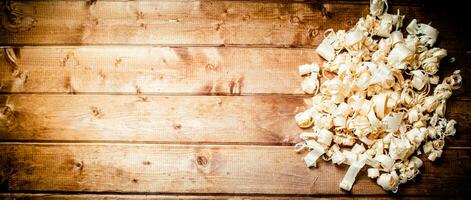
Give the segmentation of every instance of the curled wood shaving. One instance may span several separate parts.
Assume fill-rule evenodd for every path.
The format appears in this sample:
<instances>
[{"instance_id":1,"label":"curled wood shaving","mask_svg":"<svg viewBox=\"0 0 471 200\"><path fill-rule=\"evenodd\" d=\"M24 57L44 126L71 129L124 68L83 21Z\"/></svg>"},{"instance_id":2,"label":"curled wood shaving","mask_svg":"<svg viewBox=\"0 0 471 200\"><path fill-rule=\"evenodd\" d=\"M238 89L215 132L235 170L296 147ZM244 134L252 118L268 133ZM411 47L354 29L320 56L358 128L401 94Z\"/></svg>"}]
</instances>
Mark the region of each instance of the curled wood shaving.
<instances>
[{"instance_id":1,"label":"curled wood shaving","mask_svg":"<svg viewBox=\"0 0 471 200\"><path fill-rule=\"evenodd\" d=\"M17 68L17 57L15 52L13 48L4 48L3 50L5 55L7 56L5 57L7 61L13 68L13 70L12 71Z\"/></svg>"},{"instance_id":2,"label":"curled wood shaving","mask_svg":"<svg viewBox=\"0 0 471 200\"><path fill-rule=\"evenodd\" d=\"M459 70L442 80L436 75L441 60L447 56L447 50L433 47L439 32L430 25L419 23L414 18L406 28L408 35L403 35L401 29L404 16L397 14L387 14L387 0L370 0L370 15L359 19L358 23L350 30L337 30L330 29L325 32L325 38L315 51L325 60L321 67L315 63L298 66L299 73L304 79L301 86L304 92L312 95L312 107L295 116L296 123L302 128L313 130L299 134L303 142L296 145L296 152L309 151L304 160L308 167L315 167L319 157L338 165L345 164L350 166L344 178L340 183L340 188L350 191L358 173L364 167L368 168L368 177L374 179L385 190L396 192L400 185L412 180L420 173L419 169L424 162L416 156L423 154L432 162L442 155L445 143L445 137L454 135L456 121L445 119L446 101L452 95L452 91L462 87L462 78Z\"/></svg>"},{"instance_id":3,"label":"curled wood shaving","mask_svg":"<svg viewBox=\"0 0 471 200\"><path fill-rule=\"evenodd\" d=\"M365 165L365 161L364 160L360 160L352 163L347 171L346 175L345 175L340 184L340 188L344 189L345 190L350 191L352 187L355 180L355 178L361 169Z\"/></svg>"}]
</instances>

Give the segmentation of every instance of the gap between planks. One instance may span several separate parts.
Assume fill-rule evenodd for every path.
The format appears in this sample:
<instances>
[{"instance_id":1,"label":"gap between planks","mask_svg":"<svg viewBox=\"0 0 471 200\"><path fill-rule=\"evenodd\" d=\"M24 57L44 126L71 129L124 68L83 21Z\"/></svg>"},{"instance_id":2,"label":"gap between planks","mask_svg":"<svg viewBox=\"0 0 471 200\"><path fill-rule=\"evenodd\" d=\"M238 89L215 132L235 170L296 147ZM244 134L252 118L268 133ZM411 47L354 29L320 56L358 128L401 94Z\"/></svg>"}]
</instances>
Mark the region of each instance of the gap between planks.
<instances>
[{"instance_id":1,"label":"gap between planks","mask_svg":"<svg viewBox=\"0 0 471 200\"><path fill-rule=\"evenodd\" d=\"M160 193L156 194L152 193L121 193L105 192L101 193L81 192L70 192L66 191L62 192L52 192L50 193L29 191L31 192L18 192L0 193L0 197L6 199L15 199L31 198L36 200L45 199L68 199L72 200L93 199L119 200L124 199L199 199L197 200L206 199L219 199L246 200L253 199L258 200L262 199L291 200L306 200L310 199L325 200L331 199L338 200L348 200L353 198L363 200L387 200L400 198L403 199L440 199L450 197L446 195L436 195L432 196L422 195L409 195L405 196L391 195L281 195L259 194L248 194L244 195L238 194L236 195L224 193L216 194L192 194L176 193L172 194L166 193L164 194ZM466 199L463 197L455 196L454 199Z\"/></svg>"},{"instance_id":2,"label":"gap between planks","mask_svg":"<svg viewBox=\"0 0 471 200\"><path fill-rule=\"evenodd\" d=\"M125 141L113 140L109 141L99 140L80 140L76 141L66 140L5 140L0 140L0 145L5 144L5 145L18 144L46 145L60 145L69 144L92 145L166 145L170 146L175 145L198 146L204 145L205 146L262 146L269 147L292 146L294 150L294 144L278 143L272 143L252 142L254 143L248 142L188 142L184 141L180 142L177 141L173 142L142 141ZM459 150L471 150L471 147L444 146L444 149Z\"/></svg>"},{"instance_id":3,"label":"gap between planks","mask_svg":"<svg viewBox=\"0 0 471 200\"><path fill-rule=\"evenodd\" d=\"M10 92L0 91L0 95L42 95L49 96L47 95L55 96L59 95L72 96L78 96L82 95L87 96L91 95L98 96L135 96L139 98L142 97L157 97L161 96L166 97L164 96L171 97L179 97L184 96L193 97L202 96L201 94L189 93L147 93L139 94L133 93L111 92L104 93L102 92L77 92L72 94L65 92L16 92L14 93ZM226 94L208 94L203 96L219 97L240 96L247 96L245 97L254 96L271 96L290 97L311 98L313 95L302 94L280 93L245 93L240 95ZM471 101L471 97L465 96L456 96L452 95L447 101Z\"/></svg>"}]
</instances>

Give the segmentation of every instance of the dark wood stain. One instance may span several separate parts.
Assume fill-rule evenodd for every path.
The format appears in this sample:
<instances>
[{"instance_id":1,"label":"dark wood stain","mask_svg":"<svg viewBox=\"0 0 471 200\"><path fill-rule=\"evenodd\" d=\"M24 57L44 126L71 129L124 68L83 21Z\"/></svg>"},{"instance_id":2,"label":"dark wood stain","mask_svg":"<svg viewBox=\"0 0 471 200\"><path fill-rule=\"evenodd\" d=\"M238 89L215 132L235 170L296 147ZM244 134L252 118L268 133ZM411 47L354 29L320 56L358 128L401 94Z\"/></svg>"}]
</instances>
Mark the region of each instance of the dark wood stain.
<instances>
[{"instance_id":1,"label":"dark wood stain","mask_svg":"<svg viewBox=\"0 0 471 200\"><path fill-rule=\"evenodd\" d=\"M238 91L238 95L241 95L242 93L242 89L244 86L244 82L245 78L246 77L242 76L237 80Z\"/></svg>"},{"instance_id":2,"label":"dark wood stain","mask_svg":"<svg viewBox=\"0 0 471 200\"><path fill-rule=\"evenodd\" d=\"M125 173L122 169L118 168L115 169L116 176L121 177L123 177L124 173Z\"/></svg>"},{"instance_id":3,"label":"dark wood stain","mask_svg":"<svg viewBox=\"0 0 471 200\"><path fill-rule=\"evenodd\" d=\"M76 92L72 85L71 79L70 76L66 76L65 79L64 87L69 94L76 94Z\"/></svg>"},{"instance_id":4,"label":"dark wood stain","mask_svg":"<svg viewBox=\"0 0 471 200\"><path fill-rule=\"evenodd\" d=\"M101 118L104 116L104 113L100 110L101 109L95 106L91 106L93 107L90 107L91 112L93 117L100 119Z\"/></svg>"},{"instance_id":5,"label":"dark wood stain","mask_svg":"<svg viewBox=\"0 0 471 200\"><path fill-rule=\"evenodd\" d=\"M183 126L179 123L175 123L175 121L172 125L173 129L178 130L180 130L182 127Z\"/></svg>"},{"instance_id":6,"label":"dark wood stain","mask_svg":"<svg viewBox=\"0 0 471 200\"><path fill-rule=\"evenodd\" d=\"M191 68L193 60L188 49L189 48L179 48L175 50L175 52L179 58L184 64L185 74L186 77L190 77L191 75L194 70L192 66Z\"/></svg>"},{"instance_id":7,"label":"dark wood stain","mask_svg":"<svg viewBox=\"0 0 471 200\"><path fill-rule=\"evenodd\" d=\"M87 7L89 7L96 4L98 0L87 0L86 3Z\"/></svg>"},{"instance_id":8,"label":"dark wood stain","mask_svg":"<svg viewBox=\"0 0 471 200\"><path fill-rule=\"evenodd\" d=\"M232 95L234 94L235 81L234 80L230 80L228 84L229 90L229 94Z\"/></svg>"},{"instance_id":9,"label":"dark wood stain","mask_svg":"<svg viewBox=\"0 0 471 200\"><path fill-rule=\"evenodd\" d=\"M207 82L206 84L202 86L199 90L199 94L204 95L210 95L213 89L213 83L211 82Z\"/></svg>"},{"instance_id":10,"label":"dark wood stain","mask_svg":"<svg viewBox=\"0 0 471 200\"><path fill-rule=\"evenodd\" d=\"M203 166L203 167L208 165L208 159L204 156L197 156L196 161L199 166Z\"/></svg>"},{"instance_id":11,"label":"dark wood stain","mask_svg":"<svg viewBox=\"0 0 471 200\"><path fill-rule=\"evenodd\" d=\"M143 96L139 95L138 98L138 100L136 101L141 102L149 102L149 98L147 96Z\"/></svg>"},{"instance_id":12,"label":"dark wood stain","mask_svg":"<svg viewBox=\"0 0 471 200\"><path fill-rule=\"evenodd\" d=\"M101 69L98 74L101 78L103 81L106 77L106 75Z\"/></svg>"},{"instance_id":13,"label":"dark wood stain","mask_svg":"<svg viewBox=\"0 0 471 200\"><path fill-rule=\"evenodd\" d=\"M16 155L11 155L5 156L7 155L1 155L0 158L0 191L8 191L16 187L16 185L13 179L14 175L18 172L19 169L18 162Z\"/></svg>"},{"instance_id":14,"label":"dark wood stain","mask_svg":"<svg viewBox=\"0 0 471 200\"><path fill-rule=\"evenodd\" d=\"M140 86L136 84L135 87L135 91L137 95L139 95L143 92L141 92L141 87Z\"/></svg>"},{"instance_id":15,"label":"dark wood stain","mask_svg":"<svg viewBox=\"0 0 471 200\"><path fill-rule=\"evenodd\" d=\"M121 57L117 58L116 59L114 65L116 67L118 67L122 62L123 61Z\"/></svg>"}]
</instances>

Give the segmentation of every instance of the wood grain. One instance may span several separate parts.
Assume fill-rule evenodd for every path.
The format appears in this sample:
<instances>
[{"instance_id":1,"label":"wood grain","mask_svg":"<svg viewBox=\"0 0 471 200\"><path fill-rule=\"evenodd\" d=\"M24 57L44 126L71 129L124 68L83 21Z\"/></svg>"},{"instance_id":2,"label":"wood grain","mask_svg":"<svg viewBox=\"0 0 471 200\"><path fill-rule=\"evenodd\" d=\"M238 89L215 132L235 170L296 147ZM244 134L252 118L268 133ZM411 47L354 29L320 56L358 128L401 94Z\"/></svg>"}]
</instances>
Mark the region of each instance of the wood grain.
<instances>
[{"instance_id":1,"label":"wood grain","mask_svg":"<svg viewBox=\"0 0 471 200\"><path fill-rule=\"evenodd\" d=\"M257 45L280 46L311 46L319 43L325 30L330 28L343 29L350 27L361 17L368 14L368 5L363 3L329 3L328 1L284 2L212 1L168 1L99 1L92 3L88 1L24 1L13 4L31 20L17 25L10 25L8 20L3 21L4 25L12 28L0 31L0 45L52 45L117 44L146 44L183 46L188 45ZM432 18L426 8L409 5L405 6L391 6L391 10L399 9L411 19L428 20ZM441 32L452 38L456 37L450 31L449 24L457 24L446 19L438 18L434 23ZM434 15L440 15L439 9ZM454 44L460 43L453 40Z\"/></svg>"},{"instance_id":2,"label":"wood grain","mask_svg":"<svg viewBox=\"0 0 471 200\"><path fill-rule=\"evenodd\" d=\"M296 94L303 94L300 85L301 78L297 72L297 67L302 64L320 61L313 48L247 48L225 47L183 47L179 48L159 47L141 47L129 46L109 47L88 47L32 47L16 48L16 67L9 62L5 53L0 50L0 92L11 93L70 93L74 94L87 93L139 94L218 95ZM456 57L455 62L451 63L446 58L442 63L440 74L442 78L451 74L454 70L459 69L464 77L471 77L471 55L450 51L450 57ZM471 99L471 82L465 80L462 88L454 92L454 98L463 99Z\"/></svg>"},{"instance_id":3,"label":"wood grain","mask_svg":"<svg viewBox=\"0 0 471 200\"><path fill-rule=\"evenodd\" d=\"M0 127L0 139L9 140L81 141L113 141L175 143L212 143L292 144L296 142L300 131L294 121L294 115L308 107L302 96L281 96L277 95L263 96L150 96L128 95L44 95L25 94L21 95L6 95L0 96L4 105L11 107L14 111L14 119L6 125ZM458 120L457 139L451 139L448 146L471 146L470 125L471 101L449 101L448 106L447 117Z\"/></svg>"},{"instance_id":4,"label":"wood grain","mask_svg":"<svg viewBox=\"0 0 471 200\"><path fill-rule=\"evenodd\" d=\"M226 95L268 94L272 93L283 94L303 94L300 88L302 78L298 75L297 66L316 61L317 57L312 49L248 48L228 48L194 47L186 48L148 47L126 47L25 47L17 50L18 57L15 68L25 74L26 80L21 76L13 75L13 66L8 62L4 52L0 61L0 82L4 86L0 91L15 93L83 93L174 94Z\"/></svg>"},{"instance_id":5,"label":"wood grain","mask_svg":"<svg viewBox=\"0 0 471 200\"><path fill-rule=\"evenodd\" d=\"M312 29L322 24L328 20L322 18L321 12L313 10L308 4L300 3L291 3L287 4L279 3L204 1L140 1L130 2L100 1L90 4L85 1L33 1L17 3L17 7L31 13L31 17L34 21L30 26L29 30L13 33L4 31L0 33L0 44L8 45L83 44L160 44L164 45L175 44L179 45L183 44L226 45L234 44L287 45L294 43L304 44L317 43L320 38L320 34L309 36L309 28L302 24L310 24ZM339 14L344 18L352 15L352 13L344 14ZM356 10L356 15L360 14L363 10Z\"/></svg>"},{"instance_id":6,"label":"wood grain","mask_svg":"<svg viewBox=\"0 0 471 200\"><path fill-rule=\"evenodd\" d=\"M1 143L0 148L0 163L3 180L3 187L4 192L38 191L104 192L109 191L120 192L197 193L258 194L315 194L320 195L337 194L347 194L337 186L346 171L346 167L337 167L319 160L318 168L311 170L307 168L301 159L302 155L294 153L293 147L274 146L210 145L163 145L89 144L41 144ZM464 195L470 186L468 173L471 168L470 150L453 150L445 150L443 157L436 163L425 162L422 175L414 182L401 186L399 195L417 194L440 195ZM364 195L387 194L362 172L352 190L351 194Z\"/></svg>"},{"instance_id":7,"label":"wood grain","mask_svg":"<svg viewBox=\"0 0 471 200\"><path fill-rule=\"evenodd\" d=\"M14 109L14 121L7 126L0 127L0 139L27 140L66 140L70 141L89 140L159 142L213 142L232 143L233 142L291 144L301 130L294 124L294 116L296 112L305 109L302 97L290 96L224 96L219 97L191 96L170 96L104 95L8 95L4 103Z\"/></svg>"},{"instance_id":8,"label":"wood grain","mask_svg":"<svg viewBox=\"0 0 471 200\"><path fill-rule=\"evenodd\" d=\"M387 194L361 172L351 194L341 190L337 187L347 169L319 161L318 169L308 170L291 145L296 142L300 130L294 123L293 116L305 107L295 66L315 61L313 50L323 38L323 33L327 28L344 29L352 26L358 18L368 13L368 0L330 1L292 1L270 0L253 2L245 1L166 0L161 1L23 1L14 3L17 12L0 11L0 46L15 46L18 60L15 67L0 54L0 107L7 106L13 109L12 121L0 121L0 199L212 199L303 199L313 197L334 197L389 198L409 196L421 199L426 195L452 198L468 194L471 164L470 106L471 82L465 80L471 76L471 43L468 37L471 33L461 22L468 21L467 6L453 3L400 0L390 2L391 10L399 9L407 15L406 23L414 17L425 23L431 22L440 32L438 46L448 49L449 58L455 57L457 62L451 63L445 58L439 75L447 75L457 68L463 72L465 83L448 104L447 117L458 120L458 134L448 141L443 157L436 163L425 162L423 173L413 182L401 187L398 195ZM20 24L12 24L14 17L20 17ZM226 95L255 95L251 96L230 96Z\"/></svg>"}]
</instances>

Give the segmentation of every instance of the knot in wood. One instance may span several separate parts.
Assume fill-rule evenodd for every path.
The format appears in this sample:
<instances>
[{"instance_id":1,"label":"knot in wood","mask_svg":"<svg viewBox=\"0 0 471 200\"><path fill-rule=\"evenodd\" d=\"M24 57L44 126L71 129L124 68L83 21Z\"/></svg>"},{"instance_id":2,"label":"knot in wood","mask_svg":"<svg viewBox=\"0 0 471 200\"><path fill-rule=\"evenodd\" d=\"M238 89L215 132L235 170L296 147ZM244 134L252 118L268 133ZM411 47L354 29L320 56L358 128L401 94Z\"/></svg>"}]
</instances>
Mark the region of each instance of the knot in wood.
<instances>
[{"instance_id":1,"label":"knot in wood","mask_svg":"<svg viewBox=\"0 0 471 200\"><path fill-rule=\"evenodd\" d=\"M79 161L74 163L74 167L79 170L82 170L84 165L83 162L84 161Z\"/></svg>"},{"instance_id":2,"label":"knot in wood","mask_svg":"<svg viewBox=\"0 0 471 200\"><path fill-rule=\"evenodd\" d=\"M319 35L319 28L317 27L315 28L310 28L308 31L308 35L310 38L314 38Z\"/></svg>"},{"instance_id":3,"label":"knot in wood","mask_svg":"<svg viewBox=\"0 0 471 200\"><path fill-rule=\"evenodd\" d=\"M250 15L246 14L242 16L242 20L245 21L249 20L251 18Z\"/></svg>"},{"instance_id":4,"label":"knot in wood","mask_svg":"<svg viewBox=\"0 0 471 200\"><path fill-rule=\"evenodd\" d=\"M17 33L31 30L37 24L37 20L35 15L36 11L34 7L30 6L30 5L19 2L9 1L5 1L0 7L0 11L2 11L2 15L0 15L1 19L0 24L0 29L4 29L9 32Z\"/></svg>"},{"instance_id":5,"label":"knot in wood","mask_svg":"<svg viewBox=\"0 0 471 200\"><path fill-rule=\"evenodd\" d=\"M199 166L203 166L203 167L208 165L208 161L207 157L203 156L197 156L196 158L196 162Z\"/></svg>"},{"instance_id":6,"label":"knot in wood","mask_svg":"<svg viewBox=\"0 0 471 200\"><path fill-rule=\"evenodd\" d=\"M0 106L0 127L4 127L8 129L6 130L11 130L15 128L17 125L15 118L15 112L13 108L7 105L3 106Z\"/></svg>"},{"instance_id":7,"label":"knot in wood","mask_svg":"<svg viewBox=\"0 0 471 200\"><path fill-rule=\"evenodd\" d=\"M172 125L175 130L178 130L182 128L182 125L179 123L175 123L175 121Z\"/></svg>"},{"instance_id":8,"label":"knot in wood","mask_svg":"<svg viewBox=\"0 0 471 200\"><path fill-rule=\"evenodd\" d=\"M3 116L8 117L13 115L13 110L10 106L6 105L4 107L3 105L0 109L0 114Z\"/></svg>"},{"instance_id":9,"label":"knot in wood","mask_svg":"<svg viewBox=\"0 0 471 200\"><path fill-rule=\"evenodd\" d=\"M290 21L290 23L294 25L298 25L301 21L299 17L297 16L291 16Z\"/></svg>"},{"instance_id":10,"label":"knot in wood","mask_svg":"<svg viewBox=\"0 0 471 200\"><path fill-rule=\"evenodd\" d=\"M215 71L216 69L217 71L218 66L210 63L209 62L206 66L206 69Z\"/></svg>"},{"instance_id":11,"label":"knot in wood","mask_svg":"<svg viewBox=\"0 0 471 200\"><path fill-rule=\"evenodd\" d=\"M103 115L103 114L98 107L93 106L90 108L93 116L97 118L101 118Z\"/></svg>"}]
</instances>

